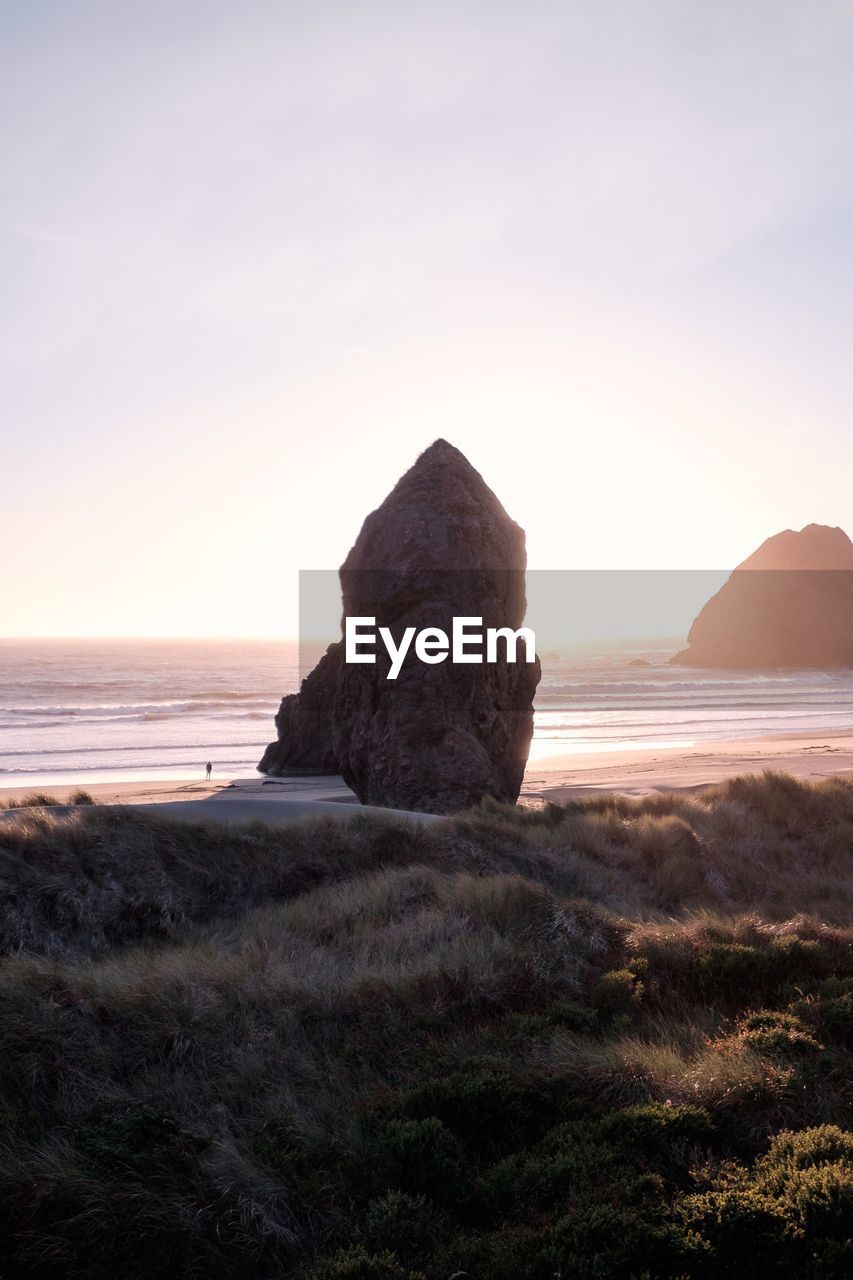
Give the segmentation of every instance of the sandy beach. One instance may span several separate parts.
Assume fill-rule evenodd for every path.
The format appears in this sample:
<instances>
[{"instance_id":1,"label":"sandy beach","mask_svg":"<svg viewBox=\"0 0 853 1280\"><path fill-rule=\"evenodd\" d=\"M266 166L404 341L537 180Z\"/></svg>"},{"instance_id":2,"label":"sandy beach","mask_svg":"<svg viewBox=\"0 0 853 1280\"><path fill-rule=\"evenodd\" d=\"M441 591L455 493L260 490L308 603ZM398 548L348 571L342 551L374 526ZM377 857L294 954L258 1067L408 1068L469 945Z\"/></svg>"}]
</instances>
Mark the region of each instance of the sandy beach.
<instances>
[{"instance_id":1,"label":"sandy beach","mask_svg":"<svg viewBox=\"0 0 853 1280\"><path fill-rule=\"evenodd\" d=\"M812 781L833 775L853 774L853 734L822 734L700 743L687 747L626 749L621 751L559 755L529 762L519 802L556 801L606 791L639 796L658 791L692 791L720 783L731 776L774 770ZM196 781L162 779L124 782L120 779L100 783L40 787L64 803L72 792L82 786L100 804L193 806L183 812L232 820L342 812L340 808L358 803L340 777L267 778L260 776L230 780ZM26 787L0 787L0 800L7 802L24 794Z\"/></svg>"},{"instance_id":2,"label":"sandy beach","mask_svg":"<svg viewBox=\"0 0 853 1280\"><path fill-rule=\"evenodd\" d=\"M640 796L656 791L695 790L720 783L733 776L773 770L811 781L834 775L853 773L853 734L793 735L699 743L686 747L636 749L595 754L562 755L529 762L520 799L544 798L557 801L604 790Z\"/></svg>"},{"instance_id":3,"label":"sandy beach","mask_svg":"<svg viewBox=\"0 0 853 1280\"><path fill-rule=\"evenodd\" d=\"M277 825L305 819L328 818L344 821L363 813L428 823L442 820L435 815L359 805L354 795L339 777L310 777L283 779L267 779L260 777L215 783L188 783L184 780L118 783L96 783L84 788L64 786L40 789L56 799L58 807L52 812L65 813L64 805L75 790L85 789L99 805L143 806L165 816L194 821L213 820L239 824L259 820ZM20 788L0 788L0 799L6 804L27 794Z\"/></svg>"}]
</instances>

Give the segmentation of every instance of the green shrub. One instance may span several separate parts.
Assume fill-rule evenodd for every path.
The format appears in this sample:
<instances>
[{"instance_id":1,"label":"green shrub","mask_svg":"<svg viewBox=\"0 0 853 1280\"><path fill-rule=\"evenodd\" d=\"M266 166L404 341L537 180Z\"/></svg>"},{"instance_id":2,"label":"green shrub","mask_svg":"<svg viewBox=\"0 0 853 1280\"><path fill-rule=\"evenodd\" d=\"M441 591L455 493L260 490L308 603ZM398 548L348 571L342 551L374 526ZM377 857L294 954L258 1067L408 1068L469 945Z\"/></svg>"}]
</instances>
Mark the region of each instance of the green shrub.
<instances>
[{"instance_id":1,"label":"green shrub","mask_svg":"<svg viewBox=\"0 0 853 1280\"><path fill-rule=\"evenodd\" d=\"M591 1031L597 1024L597 1011L575 1002L564 1000L556 1000L548 1006L547 1015L548 1021L558 1027L582 1033Z\"/></svg>"},{"instance_id":2,"label":"green shrub","mask_svg":"<svg viewBox=\"0 0 853 1280\"><path fill-rule=\"evenodd\" d=\"M553 1270L549 1275L542 1269L541 1252L544 1234L542 1229L513 1223L503 1226L499 1231L478 1233L472 1232L456 1235L438 1254L437 1263L429 1273L438 1280L449 1280L453 1277L468 1280L552 1280Z\"/></svg>"},{"instance_id":3,"label":"green shrub","mask_svg":"<svg viewBox=\"0 0 853 1280\"><path fill-rule=\"evenodd\" d=\"M536 1138L554 1122L558 1108L553 1087L548 1081L519 1081L500 1069L486 1068L458 1072L443 1078L433 1079L408 1091L401 1100L401 1112L412 1119L437 1118L459 1138L465 1148L471 1151L501 1152Z\"/></svg>"},{"instance_id":4,"label":"green shrub","mask_svg":"<svg viewBox=\"0 0 853 1280\"><path fill-rule=\"evenodd\" d=\"M770 955L773 963L779 974L789 981L802 980L826 974L831 965L831 956L818 939L801 937L793 934L774 937L771 942Z\"/></svg>"},{"instance_id":5,"label":"green shrub","mask_svg":"<svg viewBox=\"0 0 853 1280\"><path fill-rule=\"evenodd\" d=\"M695 984L700 992L713 1000L739 1008L774 995L796 983L811 982L826 973L831 959L816 939L800 939L795 934L772 938L766 949L737 942L715 942L699 953L694 972Z\"/></svg>"},{"instance_id":6,"label":"green shrub","mask_svg":"<svg viewBox=\"0 0 853 1280\"><path fill-rule=\"evenodd\" d=\"M640 1212L602 1203L565 1216L552 1227L542 1251L543 1276L560 1276L562 1280L620 1280L645 1275L660 1275L674 1255L678 1233L666 1222L654 1224Z\"/></svg>"},{"instance_id":7,"label":"green shrub","mask_svg":"<svg viewBox=\"0 0 853 1280\"><path fill-rule=\"evenodd\" d=\"M208 1145L206 1141L187 1132L170 1116L157 1107L141 1104L123 1108L101 1108L92 1113L85 1123L70 1130L75 1148L104 1171L113 1174L127 1174L141 1178L160 1179L167 1175L183 1176L197 1164L198 1155Z\"/></svg>"},{"instance_id":8,"label":"green shrub","mask_svg":"<svg viewBox=\"0 0 853 1280\"><path fill-rule=\"evenodd\" d=\"M463 1168L463 1152L459 1141L437 1117L428 1117L423 1119L391 1120L386 1124L384 1136L384 1165L379 1172L386 1175L388 1187L398 1187L414 1194L425 1194L440 1199L453 1197L458 1191Z\"/></svg>"},{"instance_id":9,"label":"green shrub","mask_svg":"<svg viewBox=\"0 0 853 1280\"><path fill-rule=\"evenodd\" d=\"M800 1019L791 1013L772 1010L758 1010L741 1019L738 1025L742 1030L751 1031L786 1029L793 1031L804 1031L804 1026Z\"/></svg>"},{"instance_id":10,"label":"green shrub","mask_svg":"<svg viewBox=\"0 0 853 1280\"><path fill-rule=\"evenodd\" d=\"M772 1139L767 1153L758 1160L758 1168L762 1171L787 1167L801 1169L842 1161L853 1163L853 1134L834 1125L822 1125L798 1131L785 1130L779 1133Z\"/></svg>"},{"instance_id":11,"label":"green shrub","mask_svg":"<svg viewBox=\"0 0 853 1280\"><path fill-rule=\"evenodd\" d=\"M773 965L768 953L751 946L738 943L715 943L701 952L698 958L696 974L700 989L714 999L743 1005L752 999L762 996L773 984Z\"/></svg>"},{"instance_id":12,"label":"green shrub","mask_svg":"<svg viewBox=\"0 0 853 1280\"><path fill-rule=\"evenodd\" d=\"M629 1015L635 1012L642 1001L644 992L644 984L633 970L625 968L606 973L601 977L591 993L591 1004L603 1017L611 1018L621 1015Z\"/></svg>"},{"instance_id":13,"label":"green shrub","mask_svg":"<svg viewBox=\"0 0 853 1280\"><path fill-rule=\"evenodd\" d=\"M566 1203L572 1197L583 1201L602 1193L609 1195L615 1191L627 1198L626 1180L633 1182L634 1176L616 1147L590 1137L577 1138L574 1133L558 1130L531 1152L515 1153L492 1167L483 1174L479 1187L478 1207L481 1220L499 1222L505 1219L523 1219Z\"/></svg>"},{"instance_id":14,"label":"green shrub","mask_svg":"<svg viewBox=\"0 0 853 1280\"><path fill-rule=\"evenodd\" d=\"M820 1053L823 1047L809 1032L801 1021L792 1014L761 1010L741 1020L739 1024L739 1037L755 1051L773 1058L796 1059Z\"/></svg>"},{"instance_id":15,"label":"green shrub","mask_svg":"<svg viewBox=\"0 0 853 1280\"><path fill-rule=\"evenodd\" d=\"M703 1192L686 1196L676 1206L675 1217L683 1232L685 1243L695 1251L694 1269L696 1274L710 1277L770 1275L776 1270L785 1275L791 1274L784 1266L790 1246L783 1210L773 1198L745 1180L730 1185L722 1184ZM755 1272L758 1258L763 1271Z\"/></svg>"},{"instance_id":16,"label":"green shrub","mask_svg":"<svg viewBox=\"0 0 853 1280\"><path fill-rule=\"evenodd\" d=\"M601 1129L604 1137L611 1141L630 1145L648 1153L661 1153L674 1141L697 1143L707 1142L714 1136L715 1127L706 1109L690 1105L673 1105L661 1103L649 1103L631 1106L612 1112L601 1120Z\"/></svg>"},{"instance_id":17,"label":"green shrub","mask_svg":"<svg viewBox=\"0 0 853 1280\"><path fill-rule=\"evenodd\" d=\"M822 1031L830 1038L848 1046L853 1046L853 991L841 995L821 1000L818 1007L818 1015Z\"/></svg>"},{"instance_id":18,"label":"green shrub","mask_svg":"<svg viewBox=\"0 0 853 1280\"><path fill-rule=\"evenodd\" d=\"M422 1273L409 1270L402 1266L393 1253L385 1252L378 1254L369 1253L361 1244L339 1251L329 1259L319 1262L310 1270L310 1280L426 1280Z\"/></svg>"},{"instance_id":19,"label":"green shrub","mask_svg":"<svg viewBox=\"0 0 853 1280\"><path fill-rule=\"evenodd\" d=\"M779 1202L789 1221L812 1241L817 1242L829 1238L848 1242L853 1258L853 1167L835 1162L803 1168L792 1168L788 1174Z\"/></svg>"},{"instance_id":20,"label":"green shrub","mask_svg":"<svg viewBox=\"0 0 853 1280\"><path fill-rule=\"evenodd\" d=\"M360 1229L360 1233L369 1249L379 1253L391 1253L412 1262L425 1259L434 1251L443 1230L443 1218L437 1207L423 1196L412 1196L398 1190L391 1190L369 1202Z\"/></svg>"},{"instance_id":21,"label":"green shrub","mask_svg":"<svg viewBox=\"0 0 853 1280\"><path fill-rule=\"evenodd\" d=\"M695 1237L703 1245L701 1275L754 1276L757 1257L767 1272L789 1276L840 1277L849 1275L853 1254L853 1135L830 1124L798 1132L786 1131L777 1135L751 1172L743 1167L727 1167L706 1191L684 1197L674 1211L688 1237Z\"/></svg>"}]
</instances>

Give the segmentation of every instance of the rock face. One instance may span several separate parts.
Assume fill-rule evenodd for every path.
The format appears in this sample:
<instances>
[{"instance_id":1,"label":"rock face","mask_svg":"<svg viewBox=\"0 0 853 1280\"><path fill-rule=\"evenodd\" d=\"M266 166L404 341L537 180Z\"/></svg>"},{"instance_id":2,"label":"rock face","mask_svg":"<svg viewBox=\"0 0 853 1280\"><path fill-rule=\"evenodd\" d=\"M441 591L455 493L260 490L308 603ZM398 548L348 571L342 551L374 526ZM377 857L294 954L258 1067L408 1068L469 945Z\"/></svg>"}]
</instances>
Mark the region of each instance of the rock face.
<instances>
[{"instance_id":1,"label":"rock face","mask_svg":"<svg viewBox=\"0 0 853 1280\"><path fill-rule=\"evenodd\" d=\"M514 802L519 793L533 728L532 700L540 673L539 662L425 665L416 659L406 663L395 681L386 680L389 660L380 655L375 666L343 665L339 679L332 738L344 778L364 803L451 813L488 796ZM524 618L526 550L523 531L512 521L485 482L459 451L440 439L426 451L365 523L340 572L345 615L373 616L399 640L405 627L438 627L450 634L453 617L482 617L484 627L521 626Z\"/></svg>"},{"instance_id":2,"label":"rock face","mask_svg":"<svg viewBox=\"0 0 853 1280\"><path fill-rule=\"evenodd\" d=\"M811 524L798 532L787 530L769 539L735 570L720 591L704 606L691 627L687 647L670 661L678 665L732 668L832 668L853 666L853 544L842 529Z\"/></svg>"},{"instance_id":3,"label":"rock face","mask_svg":"<svg viewBox=\"0 0 853 1280\"><path fill-rule=\"evenodd\" d=\"M502 641L497 663L427 665L410 653L395 681L386 679L391 664L383 645L376 644L376 664L345 664L330 651L305 683L294 708L286 698L277 720L280 735L289 729L306 730L305 756L282 743L288 764L283 769L277 743L270 746L260 766L270 772L291 771L306 758L327 757L329 735L338 769L363 803L434 812L455 812L489 796L514 803L519 793L533 729L533 698L540 674L539 660L527 664L522 644L516 662L507 662ZM368 516L340 571L344 616L374 617L377 627L388 627L398 644L406 627L437 627L451 634L453 617L481 617L483 627L520 627L524 621L526 551L523 531L512 521L485 482L457 449L440 439L422 454L377 510ZM307 699L308 686L325 662L327 666ZM332 680L331 716L326 718Z\"/></svg>"},{"instance_id":4,"label":"rock face","mask_svg":"<svg viewBox=\"0 0 853 1280\"><path fill-rule=\"evenodd\" d=\"M299 693L285 696L275 717L277 740L270 743L257 767L259 771L274 775L301 775L338 774L339 768L332 744L331 726L337 679L343 658L343 645L338 643L330 646L317 665L302 682Z\"/></svg>"}]
</instances>

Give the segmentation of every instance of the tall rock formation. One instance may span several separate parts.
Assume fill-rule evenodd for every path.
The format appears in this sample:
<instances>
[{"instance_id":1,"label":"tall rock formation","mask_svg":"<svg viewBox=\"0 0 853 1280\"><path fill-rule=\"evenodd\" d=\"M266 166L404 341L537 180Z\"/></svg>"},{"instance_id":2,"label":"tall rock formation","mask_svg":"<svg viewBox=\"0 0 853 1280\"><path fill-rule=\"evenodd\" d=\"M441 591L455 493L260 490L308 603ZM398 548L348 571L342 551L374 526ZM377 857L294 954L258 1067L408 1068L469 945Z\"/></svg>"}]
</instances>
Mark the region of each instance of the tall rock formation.
<instances>
[{"instance_id":1,"label":"tall rock formation","mask_svg":"<svg viewBox=\"0 0 853 1280\"><path fill-rule=\"evenodd\" d=\"M770 538L736 568L720 591L704 606L690 628L687 648L670 660L677 665L732 668L832 668L853 666L853 544L842 529L812 524L797 532L789 529Z\"/></svg>"},{"instance_id":2,"label":"tall rock formation","mask_svg":"<svg viewBox=\"0 0 853 1280\"><path fill-rule=\"evenodd\" d=\"M502 642L497 663L455 664L450 659L428 666L410 653L395 681L386 678L391 664L383 645L376 644L376 664L345 664L330 651L303 687L294 704L281 705L279 733L319 723L316 733L307 733L304 750L272 743L260 765L268 772L291 772L305 760L325 755L327 730L341 774L363 803L435 812L455 812L487 796L514 802L520 790L533 727L533 698L540 674L539 660L527 664L522 644L515 662L507 662ZM525 536L466 458L446 441L438 440L417 459L379 508L368 516L340 571L344 616L375 617L376 628L388 626L397 644L406 628L437 627L451 634L454 617L481 617L483 627L521 627L525 616ZM335 684L330 717L319 710L328 706L330 681Z\"/></svg>"},{"instance_id":3,"label":"tall rock formation","mask_svg":"<svg viewBox=\"0 0 853 1280\"><path fill-rule=\"evenodd\" d=\"M461 665L446 661L432 666L409 660L395 681L385 679L390 663L383 654L374 666L344 665L341 670L333 726L333 742L344 778L364 803L447 812L463 808L486 796L514 802L519 793L533 728L533 697L540 673L539 662L527 664L519 653L519 661ZM454 617L482 617L484 627L521 627L525 615L525 536L464 455L441 439L424 452L364 525L340 572L345 616L373 616L399 640L406 627L438 627L450 634Z\"/></svg>"}]
</instances>

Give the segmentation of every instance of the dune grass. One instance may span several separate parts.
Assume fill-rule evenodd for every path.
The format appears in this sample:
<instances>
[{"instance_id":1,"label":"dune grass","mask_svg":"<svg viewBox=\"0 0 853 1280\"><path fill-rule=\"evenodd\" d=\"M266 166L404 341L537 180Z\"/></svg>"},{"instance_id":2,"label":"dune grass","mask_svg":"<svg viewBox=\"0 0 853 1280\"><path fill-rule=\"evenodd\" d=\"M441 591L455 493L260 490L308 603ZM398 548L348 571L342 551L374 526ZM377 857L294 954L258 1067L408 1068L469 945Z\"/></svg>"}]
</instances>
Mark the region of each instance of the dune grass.
<instances>
[{"instance_id":1,"label":"dune grass","mask_svg":"<svg viewBox=\"0 0 853 1280\"><path fill-rule=\"evenodd\" d=\"M590 800L531 813L489 804L454 821L422 828L363 818L274 828L184 824L135 811L83 806L61 818L36 805L0 821L0 1275L33 1277L292 1276L314 1280L586 1277L847 1276L853 1267L853 1095L853 784L835 779L812 787L778 775L736 780L701 796Z\"/></svg>"},{"instance_id":2,"label":"dune grass","mask_svg":"<svg viewBox=\"0 0 853 1280\"><path fill-rule=\"evenodd\" d=\"M0 809L11 810L21 808L48 808L55 807L60 804L56 796L50 793L40 792L27 793L20 798L14 797L4 800L0 799ZM93 805L97 802L88 791L78 788L69 794L66 804L74 806L81 805Z\"/></svg>"}]
</instances>

